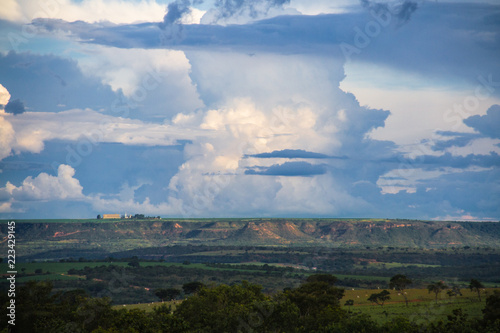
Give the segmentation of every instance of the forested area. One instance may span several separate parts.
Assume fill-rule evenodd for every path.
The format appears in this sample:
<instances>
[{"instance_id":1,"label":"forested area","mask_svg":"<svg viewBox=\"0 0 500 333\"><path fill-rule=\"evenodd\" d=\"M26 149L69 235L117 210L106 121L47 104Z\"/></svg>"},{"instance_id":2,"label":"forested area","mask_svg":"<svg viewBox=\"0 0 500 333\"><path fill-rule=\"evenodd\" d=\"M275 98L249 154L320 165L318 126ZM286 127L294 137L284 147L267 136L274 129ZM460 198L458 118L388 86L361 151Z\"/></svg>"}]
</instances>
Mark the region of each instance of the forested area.
<instances>
[{"instance_id":1,"label":"forested area","mask_svg":"<svg viewBox=\"0 0 500 333\"><path fill-rule=\"evenodd\" d=\"M189 295L173 309L166 303L156 307L150 312L137 309L113 309L109 298L91 298L82 290L70 290L54 293L51 282L28 282L19 288L16 307L16 328L20 332L90 332L94 333L115 332L173 332L308 332L416 332L459 332L500 332L500 292L496 291L487 297L482 317L470 320L462 310L454 310L443 320L427 323L417 323L406 317L399 317L381 324L370 317L343 309L340 302L345 290L336 286L337 278L328 274L312 274L298 286L270 294L263 293L261 286L244 281L240 284L211 286L198 286L185 290ZM2 315L5 319L8 299L2 293ZM3 321L2 332L7 332L7 323Z\"/></svg>"}]
</instances>

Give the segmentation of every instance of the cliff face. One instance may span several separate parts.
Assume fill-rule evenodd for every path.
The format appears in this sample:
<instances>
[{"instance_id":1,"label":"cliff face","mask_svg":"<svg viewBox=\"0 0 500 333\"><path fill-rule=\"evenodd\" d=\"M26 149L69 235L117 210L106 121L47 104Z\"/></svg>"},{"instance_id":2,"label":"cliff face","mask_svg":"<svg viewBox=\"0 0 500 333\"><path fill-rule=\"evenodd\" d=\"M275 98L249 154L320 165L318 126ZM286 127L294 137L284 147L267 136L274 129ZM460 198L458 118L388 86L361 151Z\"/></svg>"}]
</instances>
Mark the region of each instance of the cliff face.
<instances>
[{"instance_id":1,"label":"cliff face","mask_svg":"<svg viewBox=\"0 0 500 333\"><path fill-rule=\"evenodd\" d=\"M342 247L349 246L382 246L431 248L450 246L485 246L498 247L500 243L500 222L444 222L380 220L373 221L367 220L359 221L292 219L261 219L225 220L173 220L97 222L75 222L69 221L48 223L33 221L16 222L16 247L19 256L55 250L72 249L83 249L113 252L145 247L192 244L221 245L239 245L254 246L261 245ZM0 223L1 248L7 248L7 223Z\"/></svg>"}]
</instances>

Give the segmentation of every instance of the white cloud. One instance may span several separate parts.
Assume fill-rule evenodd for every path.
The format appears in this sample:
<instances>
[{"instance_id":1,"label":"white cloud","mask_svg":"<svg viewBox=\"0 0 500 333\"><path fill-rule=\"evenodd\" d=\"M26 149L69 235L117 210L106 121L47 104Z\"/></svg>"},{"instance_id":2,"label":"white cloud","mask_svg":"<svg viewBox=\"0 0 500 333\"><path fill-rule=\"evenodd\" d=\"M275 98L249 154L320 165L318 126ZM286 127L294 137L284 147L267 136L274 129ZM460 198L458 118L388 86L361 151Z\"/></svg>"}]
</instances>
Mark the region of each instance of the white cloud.
<instances>
[{"instance_id":1,"label":"white cloud","mask_svg":"<svg viewBox=\"0 0 500 333\"><path fill-rule=\"evenodd\" d=\"M91 110L75 109L58 113L30 112L17 116L1 114L6 128L11 128L0 139L2 157L14 152L41 152L47 140L70 140L83 147L84 143L117 142L129 145L170 145L181 139L190 140L177 152L179 157L162 181L154 184L128 173L122 188L117 188L117 183L78 199L98 211L143 212L147 214L213 216L300 214L309 215L354 215L366 212L405 214L418 208L431 216L449 214L462 204L463 194L448 190L463 175L466 191L480 188L478 184L496 170L470 167L495 162L495 155L486 162L476 155L462 160L456 158L471 152L487 154L497 141L474 140L466 147L451 147L433 152L434 141L444 139L447 134L435 135L437 130L473 132L461 122L466 117L487 110L482 104L464 116L445 113L475 90L469 83L458 87L451 83L453 75L468 77L468 71L492 71L495 85L498 80L490 51L477 52L475 39L457 44L456 39L463 27L486 28L475 21L463 21L471 15L450 11L443 20L434 20L441 7L429 3L427 9L421 8L407 25L398 29L387 28L356 58L370 62L370 66L349 67L341 88L354 92L354 96L338 89L344 75L344 60L335 57L339 43L354 34L353 26L372 20L367 12L338 16L304 17L283 17L242 26L212 27L185 27L183 38L162 44L155 25L117 27L100 24L98 30L84 24L61 24L76 29L84 40L137 48L121 49L99 46L86 47L88 58L78 56L78 65L88 75L108 84L116 91L120 89L142 109L135 120L109 116ZM305 151L346 157L338 159L308 160L304 165L320 165L325 170L310 177L261 176L244 174L249 167L258 170L285 163L287 159L261 159L244 155L271 152L285 149ZM54 177L41 174L18 187L8 183L2 195L17 193L26 198L58 198L53 194L40 192L41 184L57 183L54 178L65 178L78 195L75 175ZM292 1L288 8L298 8L308 14L349 10L347 1L338 6L319 0L309 3ZM494 186L479 184L491 192L476 189L476 195L486 202L471 210L470 215L498 214ZM425 154L430 155L426 165L421 163L405 171L397 161L401 150L412 158ZM246 8L220 23L242 23L254 20ZM102 2L91 0L70 5L81 10L79 18L89 21L87 7ZM256 8L261 18L287 12ZM163 47L167 45L186 51L145 50L138 47ZM138 98L146 78L148 84L161 83ZM488 50L494 50L493 39L478 37ZM183 23L199 20L201 12L192 11L192 18L185 15ZM436 31L437 41L421 34L423 28ZM487 60L471 67L459 65L478 59ZM74 12L69 8L60 17L71 20ZM440 83L429 75L442 70ZM112 19L128 7L124 6L107 17ZM153 117L164 120L163 124L147 122ZM2 209L13 210L15 202L10 202ZM421 72L421 76L410 74L408 68ZM489 104L497 101L492 97L483 103ZM119 1L108 2L110 8ZM62 99L61 104L74 106ZM36 68L26 66L26 72ZM152 191L161 192L155 198Z\"/></svg>"},{"instance_id":2,"label":"white cloud","mask_svg":"<svg viewBox=\"0 0 500 333\"><path fill-rule=\"evenodd\" d=\"M444 150L450 153L454 156L466 156L471 154L478 155L488 155L494 152L500 155L500 139L481 138L476 139L472 140L465 146L461 147L453 146Z\"/></svg>"},{"instance_id":3,"label":"white cloud","mask_svg":"<svg viewBox=\"0 0 500 333\"><path fill-rule=\"evenodd\" d=\"M11 96L7 89L2 85L0 83L0 109L4 109L3 108L9 101Z\"/></svg>"},{"instance_id":4,"label":"white cloud","mask_svg":"<svg viewBox=\"0 0 500 333\"><path fill-rule=\"evenodd\" d=\"M31 176L26 178L19 187L17 187L9 182L8 181L4 188L0 188L0 192L7 193L14 201L51 200L80 200L84 198L82 191L82 187L77 179L73 178L75 171L73 168L67 165L61 164L58 169L57 176L51 176L46 173L42 173L33 179Z\"/></svg>"},{"instance_id":5,"label":"white cloud","mask_svg":"<svg viewBox=\"0 0 500 333\"><path fill-rule=\"evenodd\" d=\"M156 124L118 117L107 116L89 109L85 110L76 109L57 113L47 112L26 112L16 116L4 113L0 121L3 121L5 128L0 137L2 157L6 157L12 149L16 153L26 151L39 154L44 148L44 142L57 139L62 140L78 141L86 149L92 149L92 145L102 142L110 142L134 145L171 145L176 144L177 140L190 140L200 136L211 136L210 131L187 128L176 128L167 124Z\"/></svg>"},{"instance_id":6,"label":"white cloud","mask_svg":"<svg viewBox=\"0 0 500 333\"><path fill-rule=\"evenodd\" d=\"M292 207L294 212L309 214L325 214L329 211L342 210L355 204L359 205L362 200L355 199L336 186L330 174L317 178L296 177L292 179L287 177L266 177L245 175L246 168L256 165L269 166L277 160L261 160L254 158L244 158L245 155L263 153L292 147L312 151L330 151L328 145L335 141L331 131L318 131L317 113L301 104L294 107L279 105L270 110L261 109L254 104L250 97L228 101L223 108L209 110L204 114L178 115L173 122L193 125L197 122L201 129L209 129L216 132L217 136L198 140L191 145L186 146L185 153L186 161L171 180L169 187L174 196L170 200L182 214L199 215L242 214L256 210L269 213L278 211L283 212Z\"/></svg>"},{"instance_id":7,"label":"white cloud","mask_svg":"<svg viewBox=\"0 0 500 333\"><path fill-rule=\"evenodd\" d=\"M12 146L15 141L15 132L11 124L4 116L6 114L3 109L5 105L9 102L11 96L7 89L2 85L0 84L0 138L0 160L10 155Z\"/></svg>"},{"instance_id":8,"label":"white cloud","mask_svg":"<svg viewBox=\"0 0 500 333\"><path fill-rule=\"evenodd\" d=\"M394 194L404 190L408 193L415 193L419 185L423 184L423 182L433 179L437 179L441 176L457 173L474 172L479 172L487 170L491 170L491 168L486 168L473 166L466 168L460 168L442 167L436 170L426 170L422 168L411 168L408 164L407 168L399 169L394 169L379 177L377 184L380 188L382 194ZM435 189L427 188L427 192Z\"/></svg>"},{"instance_id":9,"label":"white cloud","mask_svg":"<svg viewBox=\"0 0 500 333\"><path fill-rule=\"evenodd\" d=\"M472 222L470 221L477 222L497 222L498 220L499 219L491 218L477 217L465 212L464 210L457 210L455 215L438 216L433 218L432 219L432 220L445 221L465 221Z\"/></svg>"},{"instance_id":10,"label":"white cloud","mask_svg":"<svg viewBox=\"0 0 500 333\"><path fill-rule=\"evenodd\" d=\"M0 161L11 154L11 149L15 141L15 132L12 126L9 121L4 118L4 113L0 113L0 130L1 128L0 135Z\"/></svg>"},{"instance_id":11,"label":"white cloud","mask_svg":"<svg viewBox=\"0 0 500 333\"><path fill-rule=\"evenodd\" d=\"M250 98L240 98L228 102L226 106L219 109L213 109L198 117L194 115L188 116L180 115L175 118L176 122L191 120L190 126L195 126L196 121L200 129L213 131L216 136L200 140L196 143L187 147L187 155L190 167L198 166L201 173L214 172L223 172L233 171L255 161L251 159L243 159L243 155L261 153L290 147L315 151L324 148L323 142L329 138L321 137L315 132L316 125L316 116L311 109L303 106L294 107L284 106L277 106L271 110L263 110L258 108ZM245 170L239 169L240 174Z\"/></svg>"},{"instance_id":12,"label":"white cloud","mask_svg":"<svg viewBox=\"0 0 500 333\"><path fill-rule=\"evenodd\" d=\"M0 19L16 21L21 21L23 18L22 10L20 6L19 5L18 1L14 0L3 0L2 2L2 6L0 6Z\"/></svg>"},{"instance_id":13,"label":"white cloud","mask_svg":"<svg viewBox=\"0 0 500 333\"><path fill-rule=\"evenodd\" d=\"M482 100L477 99L478 103L473 109L463 105L469 96L474 97L475 86L466 85L454 90L450 83L446 86L444 82L429 81L427 78L381 66L371 65L363 63L352 63L346 66L346 77L340 85L343 90L353 93L362 105L366 105L371 108L378 108L391 110L391 115L386 119L385 126L372 130L369 137L378 140L390 140L400 146L400 150L410 154L417 155L432 153L429 148L423 147L422 140L428 140L434 137L438 139L437 131L452 131L468 133L472 133L473 129L465 125L462 121L473 115L483 115L492 104L500 103L500 99L492 95ZM428 142L427 146L433 143Z\"/></svg>"},{"instance_id":14,"label":"white cloud","mask_svg":"<svg viewBox=\"0 0 500 333\"><path fill-rule=\"evenodd\" d=\"M109 84L116 91L120 88L127 96L131 96L137 89L143 85L156 89L157 86L166 80L171 80L175 79L177 81L189 79L188 74L190 67L189 62L182 51L159 49L161 50L129 49L124 49L111 47L97 46L89 46L84 52L88 53L92 56L81 57L78 62L83 73L101 78L104 84ZM185 75L185 79L180 77Z\"/></svg>"},{"instance_id":15,"label":"white cloud","mask_svg":"<svg viewBox=\"0 0 500 333\"><path fill-rule=\"evenodd\" d=\"M20 210L14 210L12 207L12 203L10 202L4 202L0 204L0 213L6 213L19 212L23 212Z\"/></svg>"},{"instance_id":16,"label":"white cloud","mask_svg":"<svg viewBox=\"0 0 500 333\"><path fill-rule=\"evenodd\" d=\"M191 7L190 12L185 14L181 17L180 22L182 24L200 24L201 22L202 17L205 15L206 11Z\"/></svg>"},{"instance_id":17,"label":"white cloud","mask_svg":"<svg viewBox=\"0 0 500 333\"><path fill-rule=\"evenodd\" d=\"M280 177L280 182L282 186L276 195L276 199L273 203L280 212L287 213L306 214L332 216L342 215L346 212L355 210L362 211L368 206L363 200L352 196L341 187L330 174L327 174L315 177Z\"/></svg>"},{"instance_id":18,"label":"white cloud","mask_svg":"<svg viewBox=\"0 0 500 333\"><path fill-rule=\"evenodd\" d=\"M287 7L294 8L304 15L316 15L321 14L342 13L348 11L352 7L359 5L359 1L345 0L339 0L335 1L327 0L311 0L307 1L299 0L291 0L289 4L285 6Z\"/></svg>"},{"instance_id":19,"label":"white cloud","mask_svg":"<svg viewBox=\"0 0 500 333\"><path fill-rule=\"evenodd\" d=\"M155 22L161 21L166 11L165 5L160 4L153 0L128 1L124 0L83 0L78 2L70 0L45 1L29 0L18 0L17 3L11 0L7 0L0 8L0 18L3 19L27 23L36 18L56 18L65 20L70 22L80 20L88 22L110 21L114 23Z\"/></svg>"},{"instance_id":20,"label":"white cloud","mask_svg":"<svg viewBox=\"0 0 500 333\"><path fill-rule=\"evenodd\" d=\"M195 85L191 82L190 73L191 66L183 51L159 49L123 49L100 46L89 46L84 52L89 54L79 59L79 66L83 73L100 78L103 84L109 84L114 91L121 89L128 99L140 107L140 115L167 118L180 112L189 111L203 107L203 103L199 98Z\"/></svg>"},{"instance_id":21,"label":"white cloud","mask_svg":"<svg viewBox=\"0 0 500 333\"><path fill-rule=\"evenodd\" d=\"M137 202L131 197L119 199L120 195L110 199L104 194L94 195L94 207L105 207L109 205L116 208L128 205L164 214L203 216L239 215L258 211L267 214L274 214L292 209L297 213L326 215L330 212L341 212L369 205L361 199L352 198L336 179L336 175L329 173L319 177L270 177L245 175L248 166L270 166L281 161L274 159L262 160L243 156L285 149L299 149L327 154L335 154L344 144L351 145L356 141L361 142L366 130L385 114L374 112L370 113L359 106L353 98L338 88L338 83L342 77L342 63L331 59L300 56L286 56L259 54L254 57L248 55L231 53L187 53L194 70L191 75L205 102L212 107L207 110L176 114L170 125L178 130L195 129L209 131L213 136L199 136L184 148L185 161L167 185L171 196L159 205L152 205L149 201Z\"/></svg>"}]
</instances>

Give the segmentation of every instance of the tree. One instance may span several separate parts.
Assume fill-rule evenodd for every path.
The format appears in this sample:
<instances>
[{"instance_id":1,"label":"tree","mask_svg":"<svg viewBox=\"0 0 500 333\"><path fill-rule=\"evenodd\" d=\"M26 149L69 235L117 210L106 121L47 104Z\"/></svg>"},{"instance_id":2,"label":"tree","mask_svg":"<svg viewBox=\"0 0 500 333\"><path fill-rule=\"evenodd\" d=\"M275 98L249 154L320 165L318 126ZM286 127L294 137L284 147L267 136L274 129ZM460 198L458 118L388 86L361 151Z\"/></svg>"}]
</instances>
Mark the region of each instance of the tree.
<instances>
[{"instance_id":1,"label":"tree","mask_svg":"<svg viewBox=\"0 0 500 333\"><path fill-rule=\"evenodd\" d=\"M179 296L181 292L180 291L179 289L169 288L165 289L162 288L155 290L155 295L159 298L160 298L163 303L164 299L174 299Z\"/></svg>"},{"instance_id":2,"label":"tree","mask_svg":"<svg viewBox=\"0 0 500 333\"><path fill-rule=\"evenodd\" d=\"M480 281L479 281L475 279L471 279L469 286L470 290L472 291L476 291L478 295L479 300L481 303L481 296L480 293L482 288L483 290L484 286Z\"/></svg>"},{"instance_id":3,"label":"tree","mask_svg":"<svg viewBox=\"0 0 500 333\"><path fill-rule=\"evenodd\" d=\"M458 286L454 285L451 289L447 291L447 295L451 298L451 297L462 296L462 294L460 288Z\"/></svg>"},{"instance_id":4,"label":"tree","mask_svg":"<svg viewBox=\"0 0 500 333\"><path fill-rule=\"evenodd\" d=\"M154 291L155 297L156 295L159 299L160 297L160 299L162 303L167 296L166 289L160 288L161 289L157 289Z\"/></svg>"},{"instance_id":5,"label":"tree","mask_svg":"<svg viewBox=\"0 0 500 333\"><path fill-rule=\"evenodd\" d=\"M486 305L484 309L482 310L483 314L483 321L486 323L492 323L500 321L500 292L499 290L495 290L493 294L487 297L486 301Z\"/></svg>"},{"instance_id":6,"label":"tree","mask_svg":"<svg viewBox=\"0 0 500 333\"><path fill-rule=\"evenodd\" d=\"M354 300L350 299L349 299L345 302L344 306L347 306L352 307L354 304ZM350 310L349 311L350 313Z\"/></svg>"},{"instance_id":7,"label":"tree","mask_svg":"<svg viewBox=\"0 0 500 333\"><path fill-rule=\"evenodd\" d=\"M316 331L334 322L340 321L347 314L341 307L340 301L344 295L344 290L333 285L337 279L334 276L325 274L316 274L308 277L305 283L296 288L291 289L284 292L285 297L291 301L299 310L299 316L298 320L303 326L303 331Z\"/></svg>"},{"instance_id":8,"label":"tree","mask_svg":"<svg viewBox=\"0 0 500 333\"><path fill-rule=\"evenodd\" d=\"M304 283L297 288L287 291L287 295L290 300L297 305L302 316L307 316L312 313L317 312L324 308L330 306L333 308L340 308L340 300L344 295L344 290L339 288L333 287L332 282L337 279L334 276L326 277L327 274L318 274L309 276L305 283Z\"/></svg>"},{"instance_id":9,"label":"tree","mask_svg":"<svg viewBox=\"0 0 500 333\"><path fill-rule=\"evenodd\" d=\"M204 285L202 282L196 281L192 281L194 282L190 282L183 285L182 288L185 294L193 294L198 292Z\"/></svg>"},{"instance_id":10,"label":"tree","mask_svg":"<svg viewBox=\"0 0 500 333\"><path fill-rule=\"evenodd\" d=\"M97 219L101 219L101 215L99 213L97 216Z\"/></svg>"},{"instance_id":11,"label":"tree","mask_svg":"<svg viewBox=\"0 0 500 333\"><path fill-rule=\"evenodd\" d=\"M140 263L138 258L137 256L133 256L133 258L132 256L130 262L128 262L128 265L132 267L136 268L140 267Z\"/></svg>"},{"instance_id":12,"label":"tree","mask_svg":"<svg viewBox=\"0 0 500 333\"><path fill-rule=\"evenodd\" d=\"M442 291L448 288L449 287L445 285L443 281L438 281L438 282L431 284L428 285L427 288L429 292L429 293L434 292L435 294L435 300L437 304L437 298L439 294Z\"/></svg>"},{"instance_id":13,"label":"tree","mask_svg":"<svg viewBox=\"0 0 500 333\"><path fill-rule=\"evenodd\" d=\"M256 315L263 320L266 320L271 312L269 308L263 304L269 299L262 292L262 287L243 281L242 285L232 285L234 286L221 285L211 288L202 288L197 295L190 297L177 306L175 313L176 316L190 325L190 332L208 332L212 333L227 332L237 332L239 326L241 331L245 331L240 326L248 324L247 319ZM256 304L261 304L260 309L256 308Z\"/></svg>"},{"instance_id":14,"label":"tree","mask_svg":"<svg viewBox=\"0 0 500 333\"><path fill-rule=\"evenodd\" d=\"M391 293L386 290L381 291L383 292L371 294L368 300L379 305L383 306L385 301L391 299L390 294Z\"/></svg>"},{"instance_id":15,"label":"tree","mask_svg":"<svg viewBox=\"0 0 500 333\"><path fill-rule=\"evenodd\" d=\"M398 291L402 294L405 300L406 306L408 306L408 300L405 292L404 291L407 287L408 285L412 284L412 281L406 277L407 276L401 274L397 274L390 279L389 287Z\"/></svg>"},{"instance_id":16,"label":"tree","mask_svg":"<svg viewBox=\"0 0 500 333\"><path fill-rule=\"evenodd\" d=\"M312 274L314 275L310 275L306 280L306 282L324 282L331 286L335 285L338 279L334 276L329 274Z\"/></svg>"}]
</instances>

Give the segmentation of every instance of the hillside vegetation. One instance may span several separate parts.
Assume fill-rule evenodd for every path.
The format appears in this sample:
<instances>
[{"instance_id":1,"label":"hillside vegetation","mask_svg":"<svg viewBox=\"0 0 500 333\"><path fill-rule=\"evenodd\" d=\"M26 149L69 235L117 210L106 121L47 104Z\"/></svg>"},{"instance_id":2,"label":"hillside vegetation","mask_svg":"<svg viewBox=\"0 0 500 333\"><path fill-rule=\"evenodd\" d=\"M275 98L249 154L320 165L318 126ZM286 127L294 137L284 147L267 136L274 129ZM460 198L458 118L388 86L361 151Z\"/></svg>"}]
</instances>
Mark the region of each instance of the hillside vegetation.
<instances>
[{"instance_id":1,"label":"hillside vegetation","mask_svg":"<svg viewBox=\"0 0 500 333\"><path fill-rule=\"evenodd\" d=\"M48 220L16 221L17 256L31 255L44 252L63 250L69 257L74 250L81 256L82 251L109 253L151 247L182 245L294 246L347 247L384 246L432 248L473 246L478 247L497 247L500 240L500 222L447 222L404 220L349 220L327 219L224 219L174 220L156 219L152 220ZM7 223L0 223L1 246L6 248Z\"/></svg>"}]
</instances>

